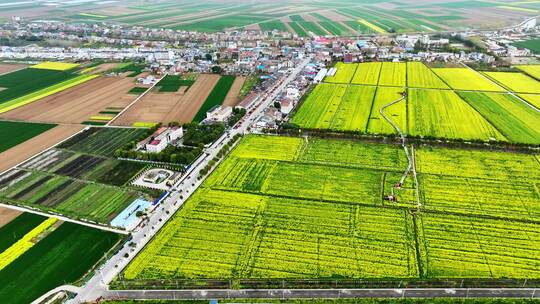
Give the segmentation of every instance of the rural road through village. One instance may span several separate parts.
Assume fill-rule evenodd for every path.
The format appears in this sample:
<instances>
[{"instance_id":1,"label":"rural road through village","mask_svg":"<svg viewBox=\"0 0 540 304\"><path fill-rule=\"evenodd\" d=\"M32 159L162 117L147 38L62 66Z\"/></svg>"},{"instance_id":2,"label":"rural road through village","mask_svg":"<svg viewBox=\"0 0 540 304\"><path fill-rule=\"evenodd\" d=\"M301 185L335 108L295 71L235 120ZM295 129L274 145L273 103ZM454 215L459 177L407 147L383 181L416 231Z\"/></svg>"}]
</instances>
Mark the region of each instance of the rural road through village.
<instances>
[{"instance_id":1,"label":"rural road through village","mask_svg":"<svg viewBox=\"0 0 540 304\"><path fill-rule=\"evenodd\" d=\"M172 189L178 189L173 192L149 214L149 219L145 226L133 232L129 243L135 243L133 247L126 244L120 250L95 272L94 276L86 283L77 295L70 303L79 303L93 301L101 297L109 297L108 285L129 263L138 253L166 223L197 188L201 185L204 179L198 179L198 172L207 165L209 161L213 159L225 144L237 134L244 134L248 129L260 116L266 107L271 104L274 100L287 86L293 80L299 75L307 64L311 61L311 56L301 61L285 79L278 79L275 84L268 89L260 101L254 104L252 108L248 109L248 113L240 122L237 127L224 134L209 147L205 149L205 153L196 161L184 176Z\"/></svg>"}]
</instances>

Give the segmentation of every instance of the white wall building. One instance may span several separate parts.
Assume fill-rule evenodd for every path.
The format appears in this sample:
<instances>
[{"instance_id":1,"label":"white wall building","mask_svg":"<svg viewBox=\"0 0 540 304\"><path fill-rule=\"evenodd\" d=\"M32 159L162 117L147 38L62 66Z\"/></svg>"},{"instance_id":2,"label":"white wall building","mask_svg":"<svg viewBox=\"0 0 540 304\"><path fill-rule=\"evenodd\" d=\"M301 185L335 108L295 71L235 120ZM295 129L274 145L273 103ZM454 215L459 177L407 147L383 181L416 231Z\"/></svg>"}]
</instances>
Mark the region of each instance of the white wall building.
<instances>
[{"instance_id":1,"label":"white wall building","mask_svg":"<svg viewBox=\"0 0 540 304\"><path fill-rule=\"evenodd\" d=\"M159 129L148 139L145 145L146 151L150 153L159 153L165 149L171 142L180 138L183 136L183 131L182 127L174 127L168 128L164 127Z\"/></svg>"},{"instance_id":2,"label":"white wall building","mask_svg":"<svg viewBox=\"0 0 540 304\"><path fill-rule=\"evenodd\" d=\"M207 120L215 122L223 122L227 120L232 113L233 108L231 107L216 106L209 111L207 113Z\"/></svg>"}]
</instances>

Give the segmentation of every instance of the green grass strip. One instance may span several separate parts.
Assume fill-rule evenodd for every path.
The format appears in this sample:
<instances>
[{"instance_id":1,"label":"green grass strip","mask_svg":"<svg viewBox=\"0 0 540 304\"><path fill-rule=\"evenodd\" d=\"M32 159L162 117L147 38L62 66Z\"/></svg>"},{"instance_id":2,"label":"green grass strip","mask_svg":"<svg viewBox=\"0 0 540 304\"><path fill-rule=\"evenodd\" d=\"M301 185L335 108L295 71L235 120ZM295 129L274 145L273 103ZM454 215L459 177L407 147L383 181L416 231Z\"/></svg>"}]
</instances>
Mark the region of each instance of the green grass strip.
<instances>
[{"instance_id":1,"label":"green grass strip","mask_svg":"<svg viewBox=\"0 0 540 304\"><path fill-rule=\"evenodd\" d=\"M235 76L226 75L228 76L222 76L209 95L201 107L193 120L200 122L206 118L206 113L215 106L222 104L232 85L235 79Z\"/></svg>"}]
</instances>

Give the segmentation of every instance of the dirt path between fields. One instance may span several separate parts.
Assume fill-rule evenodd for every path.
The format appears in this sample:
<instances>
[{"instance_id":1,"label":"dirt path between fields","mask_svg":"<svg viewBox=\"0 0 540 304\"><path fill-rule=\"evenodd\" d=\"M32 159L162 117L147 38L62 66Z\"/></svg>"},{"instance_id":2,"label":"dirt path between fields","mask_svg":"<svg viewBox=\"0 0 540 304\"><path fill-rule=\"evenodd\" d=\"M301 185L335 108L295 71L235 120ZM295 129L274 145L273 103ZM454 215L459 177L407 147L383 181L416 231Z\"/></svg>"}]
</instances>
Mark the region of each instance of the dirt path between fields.
<instances>
[{"instance_id":1,"label":"dirt path between fields","mask_svg":"<svg viewBox=\"0 0 540 304\"><path fill-rule=\"evenodd\" d=\"M0 173L11 168L37 154L42 152L53 146L61 141L66 139L80 131L85 127L81 125L60 125L49 130L39 135L1 153L0 154Z\"/></svg>"},{"instance_id":2,"label":"dirt path between fields","mask_svg":"<svg viewBox=\"0 0 540 304\"><path fill-rule=\"evenodd\" d=\"M238 97L244 83L246 79L246 77L242 76L238 76L233 83L227 95L224 100L223 105L224 106L236 106L240 101L239 97Z\"/></svg>"},{"instance_id":3,"label":"dirt path between fields","mask_svg":"<svg viewBox=\"0 0 540 304\"><path fill-rule=\"evenodd\" d=\"M166 123L174 121L183 123L192 121L195 116L219 79L219 75L207 74L202 74L198 76L196 81L187 92L180 91L173 93L160 93L156 91L150 92L132 106L113 123L113 125L126 126L130 126L136 122L161 122Z\"/></svg>"},{"instance_id":4,"label":"dirt path between fields","mask_svg":"<svg viewBox=\"0 0 540 304\"><path fill-rule=\"evenodd\" d=\"M9 73L26 67L26 65L22 64L8 64L0 63L0 75Z\"/></svg>"},{"instance_id":5,"label":"dirt path between fields","mask_svg":"<svg viewBox=\"0 0 540 304\"><path fill-rule=\"evenodd\" d=\"M40 100L5 113L0 114L0 118L12 120L20 120L38 122L65 123L81 123L90 119L90 116L95 115L109 107L125 107L138 96L128 93L128 91L135 86L132 78L120 77L98 77L87 82L53 95L44 98Z\"/></svg>"},{"instance_id":6,"label":"dirt path between fields","mask_svg":"<svg viewBox=\"0 0 540 304\"><path fill-rule=\"evenodd\" d=\"M0 207L0 228L12 221L15 218L23 212L11 209L2 207Z\"/></svg>"}]
</instances>

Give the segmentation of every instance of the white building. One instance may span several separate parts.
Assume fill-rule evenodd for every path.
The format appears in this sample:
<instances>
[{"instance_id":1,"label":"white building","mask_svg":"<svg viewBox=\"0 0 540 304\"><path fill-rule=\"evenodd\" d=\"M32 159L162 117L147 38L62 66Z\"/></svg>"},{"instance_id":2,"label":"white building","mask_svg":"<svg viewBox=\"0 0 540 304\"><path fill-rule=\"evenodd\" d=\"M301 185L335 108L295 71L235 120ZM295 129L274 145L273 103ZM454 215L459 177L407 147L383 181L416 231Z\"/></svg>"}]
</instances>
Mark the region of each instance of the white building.
<instances>
[{"instance_id":1,"label":"white building","mask_svg":"<svg viewBox=\"0 0 540 304\"><path fill-rule=\"evenodd\" d=\"M159 153L165 149L171 142L183 136L183 131L182 127L174 127L170 128L162 127L155 132L152 136L145 140L146 141L145 146L146 151L150 153Z\"/></svg>"},{"instance_id":2,"label":"white building","mask_svg":"<svg viewBox=\"0 0 540 304\"><path fill-rule=\"evenodd\" d=\"M223 122L227 120L230 116L232 113L232 107L215 106L214 108L207 112L207 120L215 122Z\"/></svg>"},{"instance_id":3,"label":"white building","mask_svg":"<svg viewBox=\"0 0 540 304\"><path fill-rule=\"evenodd\" d=\"M289 114L292 110L294 106L292 101L287 99L285 99L280 102L280 109L283 114Z\"/></svg>"}]
</instances>

